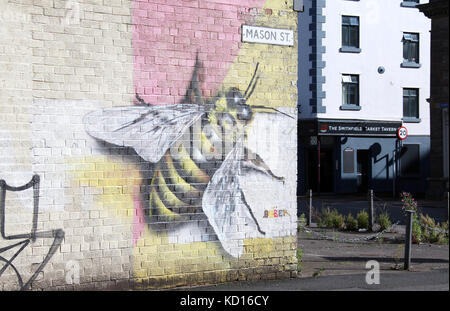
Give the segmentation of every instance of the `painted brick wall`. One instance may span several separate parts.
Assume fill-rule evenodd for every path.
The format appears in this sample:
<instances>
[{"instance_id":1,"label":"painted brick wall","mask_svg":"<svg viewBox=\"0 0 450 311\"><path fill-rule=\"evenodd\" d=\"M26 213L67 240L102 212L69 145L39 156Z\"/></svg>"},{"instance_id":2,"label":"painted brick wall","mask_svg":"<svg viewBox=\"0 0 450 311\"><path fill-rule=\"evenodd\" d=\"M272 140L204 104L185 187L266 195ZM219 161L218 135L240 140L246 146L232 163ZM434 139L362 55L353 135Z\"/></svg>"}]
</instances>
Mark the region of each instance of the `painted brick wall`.
<instances>
[{"instance_id":1,"label":"painted brick wall","mask_svg":"<svg viewBox=\"0 0 450 311\"><path fill-rule=\"evenodd\" d=\"M297 140L296 136L297 70L297 42L291 47L241 42L241 24L296 30L297 16L291 1L265 0L0 0L0 188L0 273L0 290L33 289L95 289L125 287L162 288L249 279L290 277L296 273L296 224ZM195 133L199 134L200 150L195 149ZM247 157L237 158L241 151ZM182 154L183 147L191 153Z\"/></svg>"}]
</instances>

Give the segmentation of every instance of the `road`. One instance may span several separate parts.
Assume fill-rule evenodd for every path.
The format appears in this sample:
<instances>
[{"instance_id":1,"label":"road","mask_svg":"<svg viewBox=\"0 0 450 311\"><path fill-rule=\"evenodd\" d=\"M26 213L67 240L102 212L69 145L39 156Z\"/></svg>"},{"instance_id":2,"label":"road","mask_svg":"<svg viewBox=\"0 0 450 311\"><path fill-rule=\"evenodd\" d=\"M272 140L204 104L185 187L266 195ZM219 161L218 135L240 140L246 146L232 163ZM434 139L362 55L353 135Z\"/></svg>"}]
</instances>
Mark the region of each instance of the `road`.
<instances>
[{"instance_id":1,"label":"road","mask_svg":"<svg viewBox=\"0 0 450 311\"><path fill-rule=\"evenodd\" d=\"M449 269L439 269L430 271L420 272L398 271L380 271L380 284L367 285L366 280L366 273L349 274L341 275L331 275L303 278L295 278L279 280L265 280L242 282L235 282L210 286L197 287L183 290L192 291L280 291L357 291L364 290L387 291L449 291Z\"/></svg>"},{"instance_id":2,"label":"road","mask_svg":"<svg viewBox=\"0 0 450 311\"><path fill-rule=\"evenodd\" d=\"M352 243L345 243L318 239L304 232L299 232L298 239L298 246L303 250L302 261L302 268L298 278L279 280L264 280L235 282L210 286L204 286L192 288L185 288L181 290L196 291L274 291L278 292L293 291L358 291L362 290L381 291L449 291L449 244L413 244L412 249L412 257L410 271L403 270L404 243L371 241ZM380 284L367 285L366 280L367 271L366 263L375 260L379 265ZM400 235L404 237L404 233L394 230L384 235L385 241L389 240L396 241ZM348 233L338 232L341 237L363 237L371 233ZM325 231L324 234L334 236L337 232Z\"/></svg>"}]
</instances>

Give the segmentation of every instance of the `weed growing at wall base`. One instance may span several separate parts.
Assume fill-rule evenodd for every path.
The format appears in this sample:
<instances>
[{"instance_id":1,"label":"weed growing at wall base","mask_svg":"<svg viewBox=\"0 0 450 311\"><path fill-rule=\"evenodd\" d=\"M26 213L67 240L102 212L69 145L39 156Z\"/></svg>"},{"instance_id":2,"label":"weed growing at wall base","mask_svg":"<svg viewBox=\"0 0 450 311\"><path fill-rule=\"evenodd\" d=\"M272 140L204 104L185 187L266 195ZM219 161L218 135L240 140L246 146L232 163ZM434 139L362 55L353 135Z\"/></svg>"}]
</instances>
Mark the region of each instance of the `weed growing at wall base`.
<instances>
[{"instance_id":1,"label":"weed growing at wall base","mask_svg":"<svg viewBox=\"0 0 450 311\"><path fill-rule=\"evenodd\" d=\"M297 231L299 232L303 230L307 224L307 223L306 219L305 214L302 213L298 219L297 226Z\"/></svg>"},{"instance_id":2,"label":"weed growing at wall base","mask_svg":"<svg viewBox=\"0 0 450 311\"><path fill-rule=\"evenodd\" d=\"M297 251L296 255L297 259L297 271L302 271L302 264L303 252L301 248L299 247L297 247Z\"/></svg>"},{"instance_id":3,"label":"weed growing at wall base","mask_svg":"<svg viewBox=\"0 0 450 311\"><path fill-rule=\"evenodd\" d=\"M330 208L326 208L325 210L322 210L321 215L317 224L321 227L339 229L343 229L345 221L344 222L344 218L341 214L340 215L336 209L331 210Z\"/></svg>"},{"instance_id":4,"label":"weed growing at wall base","mask_svg":"<svg viewBox=\"0 0 450 311\"><path fill-rule=\"evenodd\" d=\"M378 217L378 223L380 226L380 231L387 230L385 229L389 228L392 224L390 220L389 214L386 212L381 214Z\"/></svg>"},{"instance_id":5,"label":"weed growing at wall base","mask_svg":"<svg viewBox=\"0 0 450 311\"><path fill-rule=\"evenodd\" d=\"M425 216L420 214L419 222L422 228L421 234L421 238L422 242L430 243L447 244L448 242L448 221L440 224L435 222L436 221L427 215Z\"/></svg>"},{"instance_id":6,"label":"weed growing at wall base","mask_svg":"<svg viewBox=\"0 0 450 311\"><path fill-rule=\"evenodd\" d=\"M368 213L364 210L362 211L360 211L357 215L358 228L361 229L368 229L369 227L369 217Z\"/></svg>"},{"instance_id":7,"label":"weed growing at wall base","mask_svg":"<svg viewBox=\"0 0 450 311\"><path fill-rule=\"evenodd\" d=\"M356 219L349 213L347 217L346 218L345 227L346 225L346 230L350 231L354 231L358 230L358 223L357 219Z\"/></svg>"}]
</instances>

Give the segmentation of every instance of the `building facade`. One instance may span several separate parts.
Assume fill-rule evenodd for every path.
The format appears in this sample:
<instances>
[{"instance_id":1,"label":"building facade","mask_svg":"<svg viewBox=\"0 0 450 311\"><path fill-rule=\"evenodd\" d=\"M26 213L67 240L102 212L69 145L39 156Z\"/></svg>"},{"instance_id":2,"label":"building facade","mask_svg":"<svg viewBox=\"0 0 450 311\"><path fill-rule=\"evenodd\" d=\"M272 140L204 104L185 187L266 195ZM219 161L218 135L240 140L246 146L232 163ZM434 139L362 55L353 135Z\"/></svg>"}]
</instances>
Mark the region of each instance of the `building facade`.
<instances>
[{"instance_id":1,"label":"building facade","mask_svg":"<svg viewBox=\"0 0 450 311\"><path fill-rule=\"evenodd\" d=\"M0 6L0 290L163 288L242 280L292 277L297 273L296 159L297 141L297 14L291 1L267 0L35 0L1 1ZM243 40L242 26L251 27L248 34L256 40Z\"/></svg>"},{"instance_id":2,"label":"building facade","mask_svg":"<svg viewBox=\"0 0 450 311\"><path fill-rule=\"evenodd\" d=\"M299 181L298 192L303 193L309 189L318 192L349 193L365 193L370 189L379 192L390 192L397 193L404 190L419 193L424 192L426 179L429 173L430 133L429 107L426 100L429 96L430 48L430 21L415 7L419 1L370 0L366 1L335 0L331 1L322 0L314 1L304 1L305 9L299 16L299 170L304 171L305 179ZM399 129L406 128L408 138L399 140Z\"/></svg>"},{"instance_id":3,"label":"building facade","mask_svg":"<svg viewBox=\"0 0 450 311\"><path fill-rule=\"evenodd\" d=\"M431 198L438 199L442 199L445 192L449 192L449 123L448 119L449 115L448 110L449 82L449 58L448 54L449 48L449 38L448 40L449 29L448 12L449 4L449 0L432 0L428 3L419 5L418 8L432 21L431 36L431 59L430 96L429 100L430 108L430 116L431 126L430 131L432 153L430 155L430 174L427 195Z\"/></svg>"}]
</instances>

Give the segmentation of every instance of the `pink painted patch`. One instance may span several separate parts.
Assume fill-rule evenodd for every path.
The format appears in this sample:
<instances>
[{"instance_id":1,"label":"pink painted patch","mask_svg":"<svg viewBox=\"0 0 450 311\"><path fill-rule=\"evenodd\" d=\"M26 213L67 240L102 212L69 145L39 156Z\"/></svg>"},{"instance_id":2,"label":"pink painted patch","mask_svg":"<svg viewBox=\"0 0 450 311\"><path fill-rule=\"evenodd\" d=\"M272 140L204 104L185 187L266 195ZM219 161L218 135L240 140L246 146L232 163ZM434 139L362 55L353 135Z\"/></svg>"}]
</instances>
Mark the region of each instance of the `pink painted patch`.
<instances>
[{"instance_id":1,"label":"pink painted patch","mask_svg":"<svg viewBox=\"0 0 450 311\"><path fill-rule=\"evenodd\" d=\"M240 28L246 19L252 18L250 12L252 8L261 8L267 0L134 0L132 6L134 66L134 73L133 78L135 91L147 102L151 104L177 104L183 99L190 84L197 55L202 67L199 71L200 88L206 98L215 95L220 88L229 69L234 62L241 45ZM145 228L145 219L138 187L133 193L134 209L133 246L137 243Z\"/></svg>"},{"instance_id":2,"label":"pink painted patch","mask_svg":"<svg viewBox=\"0 0 450 311\"><path fill-rule=\"evenodd\" d=\"M141 204L142 202L140 195L140 187L136 186L133 192L133 202L134 206L133 221L133 246L136 246L137 242L142 235L143 232L145 228L145 219L143 209Z\"/></svg>"},{"instance_id":3,"label":"pink painted patch","mask_svg":"<svg viewBox=\"0 0 450 311\"><path fill-rule=\"evenodd\" d=\"M241 24L250 17L248 13L250 8L261 8L266 0L134 0L133 7L134 89L145 101L151 104L175 104L182 100L189 86L197 54L203 68L199 71L200 87L205 96L214 95L220 87L230 67L234 62L241 45L240 38Z\"/></svg>"}]
</instances>

